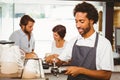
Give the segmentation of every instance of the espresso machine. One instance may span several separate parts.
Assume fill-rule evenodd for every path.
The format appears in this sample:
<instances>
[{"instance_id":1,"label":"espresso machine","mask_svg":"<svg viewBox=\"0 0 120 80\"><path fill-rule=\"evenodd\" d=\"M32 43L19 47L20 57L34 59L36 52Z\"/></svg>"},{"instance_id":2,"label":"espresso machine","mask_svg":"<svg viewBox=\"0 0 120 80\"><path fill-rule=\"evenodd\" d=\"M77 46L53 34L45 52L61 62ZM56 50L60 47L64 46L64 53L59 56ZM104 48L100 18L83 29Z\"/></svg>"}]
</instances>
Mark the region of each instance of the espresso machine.
<instances>
[{"instance_id":1,"label":"espresso machine","mask_svg":"<svg viewBox=\"0 0 120 80\"><path fill-rule=\"evenodd\" d=\"M58 65L57 67L57 64L55 60L54 58L52 64L50 64L46 62L43 60L43 69L49 70L51 70L47 72L51 74L54 76L59 77L59 75L64 74L66 72L66 68L63 68L63 66L59 67ZM65 66L64 65L64 67L65 67Z\"/></svg>"}]
</instances>

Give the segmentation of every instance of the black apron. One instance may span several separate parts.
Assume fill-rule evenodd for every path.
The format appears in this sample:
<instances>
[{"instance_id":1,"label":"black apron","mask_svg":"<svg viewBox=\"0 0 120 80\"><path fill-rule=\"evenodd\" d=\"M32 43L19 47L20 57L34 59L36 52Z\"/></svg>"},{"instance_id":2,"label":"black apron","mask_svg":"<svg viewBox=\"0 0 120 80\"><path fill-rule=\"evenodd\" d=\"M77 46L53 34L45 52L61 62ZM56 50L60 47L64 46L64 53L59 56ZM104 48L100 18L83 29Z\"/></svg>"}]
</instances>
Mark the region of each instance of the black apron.
<instances>
[{"instance_id":1,"label":"black apron","mask_svg":"<svg viewBox=\"0 0 120 80\"><path fill-rule=\"evenodd\" d=\"M83 67L89 69L96 70L96 51L98 40L98 33L96 33L96 38L95 42L94 47L80 46L76 45L77 39L75 42L73 46L72 54L71 65L72 66L76 66ZM82 74L79 75L75 77L68 75L68 79L66 80L97 80L85 75L80 75Z\"/></svg>"}]
</instances>

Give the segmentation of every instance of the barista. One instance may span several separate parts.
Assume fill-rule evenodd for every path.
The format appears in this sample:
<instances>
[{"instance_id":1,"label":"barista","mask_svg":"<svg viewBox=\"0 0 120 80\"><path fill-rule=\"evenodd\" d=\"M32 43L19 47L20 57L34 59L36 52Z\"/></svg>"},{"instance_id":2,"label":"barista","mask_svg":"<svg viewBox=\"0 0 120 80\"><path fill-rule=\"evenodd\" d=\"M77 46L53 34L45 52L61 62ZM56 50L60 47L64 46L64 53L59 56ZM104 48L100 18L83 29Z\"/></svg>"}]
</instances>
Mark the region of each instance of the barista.
<instances>
[{"instance_id":1,"label":"barista","mask_svg":"<svg viewBox=\"0 0 120 80\"><path fill-rule=\"evenodd\" d=\"M86 2L82 2L84 3L77 4L74 9L74 15L76 24L76 28L77 28L80 35L70 40L67 45L62 54L58 56L59 57L55 59L56 63L62 64L62 61L68 61L70 58L71 60L70 66L66 70L65 74L69 75L67 80L109 80L111 76L113 69L113 59L112 48L110 43L108 39L98 34L94 29L94 24L97 23L98 19L98 13L96 9L92 4ZM51 61L53 60L52 58Z\"/></svg>"}]
</instances>

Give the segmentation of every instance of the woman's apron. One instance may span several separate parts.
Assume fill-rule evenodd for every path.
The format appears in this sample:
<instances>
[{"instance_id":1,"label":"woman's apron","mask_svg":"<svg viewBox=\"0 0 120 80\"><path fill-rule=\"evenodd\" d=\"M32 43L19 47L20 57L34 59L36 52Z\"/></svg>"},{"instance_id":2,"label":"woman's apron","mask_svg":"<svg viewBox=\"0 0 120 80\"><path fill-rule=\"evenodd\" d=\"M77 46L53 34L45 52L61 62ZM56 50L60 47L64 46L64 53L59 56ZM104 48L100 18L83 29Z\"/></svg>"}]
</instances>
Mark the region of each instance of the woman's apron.
<instances>
[{"instance_id":1,"label":"woman's apron","mask_svg":"<svg viewBox=\"0 0 120 80\"><path fill-rule=\"evenodd\" d=\"M96 70L96 51L98 40L98 33L96 33L96 38L95 42L94 47L80 46L76 45L77 40L75 41L72 52L71 66L76 66L83 67L89 69ZM79 76L74 77L70 75L68 75L68 79L66 80L97 80L95 79L94 79L88 76L80 74L81 75L77 75Z\"/></svg>"}]
</instances>

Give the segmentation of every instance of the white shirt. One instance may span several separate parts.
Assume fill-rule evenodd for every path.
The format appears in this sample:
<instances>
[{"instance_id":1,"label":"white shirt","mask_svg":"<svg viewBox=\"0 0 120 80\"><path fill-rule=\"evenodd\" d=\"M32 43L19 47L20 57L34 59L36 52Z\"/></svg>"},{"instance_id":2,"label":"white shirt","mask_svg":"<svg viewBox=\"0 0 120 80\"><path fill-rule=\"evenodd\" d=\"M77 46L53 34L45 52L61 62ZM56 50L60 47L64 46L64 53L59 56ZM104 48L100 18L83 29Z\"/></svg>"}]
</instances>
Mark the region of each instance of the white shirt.
<instances>
[{"instance_id":1,"label":"white shirt","mask_svg":"<svg viewBox=\"0 0 120 80\"><path fill-rule=\"evenodd\" d=\"M9 40L14 41L16 46L17 44L21 49L27 53L32 52L32 49L36 48L35 47L35 41L32 33L31 36L30 40L28 40L28 36L22 31L22 29L18 30L14 32L13 32L9 38Z\"/></svg>"},{"instance_id":2,"label":"white shirt","mask_svg":"<svg viewBox=\"0 0 120 80\"><path fill-rule=\"evenodd\" d=\"M109 41L110 40L108 40L104 37L100 35L99 36L97 47L96 56L96 66L97 70L108 70L113 71L114 67L113 60L113 54L111 45ZM90 36L90 37L85 39L80 35L70 40L67 45L62 54L58 56L60 57L57 57L63 61L67 61L71 59L72 55L72 49L74 44L76 40L78 40L76 44L77 45L82 46L86 46L93 47L95 43L96 36L96 32L93 32L95 33Z\"/></svg>"},{"instance_id":3,"label":"white shirt","mask_svg":"<svg viewBox=\"0 0 120 80\"><path fill-rule=\"evenodd\" d=\"M51 53L53 54L57 54L60 55L65 48L65 47L67 43L67 41L65 41L63 47L59 48L56 47L55 41L53 41L52 44L52 49Z\"/></svg>"}]
</instances>

